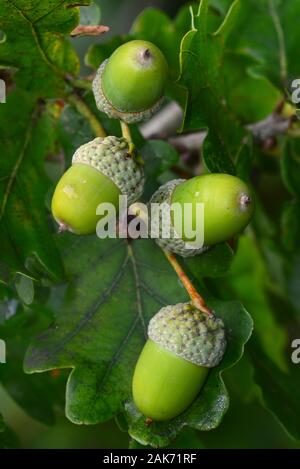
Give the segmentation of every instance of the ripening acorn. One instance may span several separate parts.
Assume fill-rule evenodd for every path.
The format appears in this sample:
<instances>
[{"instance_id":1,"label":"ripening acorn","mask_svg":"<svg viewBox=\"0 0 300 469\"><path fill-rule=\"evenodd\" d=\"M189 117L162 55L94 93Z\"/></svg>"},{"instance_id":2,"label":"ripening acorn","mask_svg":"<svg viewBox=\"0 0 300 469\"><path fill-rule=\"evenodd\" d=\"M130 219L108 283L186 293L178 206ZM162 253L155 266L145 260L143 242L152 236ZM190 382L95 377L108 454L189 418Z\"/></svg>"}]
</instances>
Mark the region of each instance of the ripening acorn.
<instances>
[{"instance_id":1,"label":"ripening acorn","mask_svg":"<svg viewBox=\"0 0 300 469\"><path fill-rule=\"evenodd\" d=\"M95 232L100 216L95 213L99 203L111 203L118 210L120 195L127 195L129 205L135 202L143 192L144 180L143 170L134 157L128 154L129 146L126 139L113 136L103 138L99 137L79 147L73 155L72 166L63 174L56 187L52 200L51 208L53 216L60 226L60 230L68 230L77 234L90 234Z\"/></svg>"},{"instance_id":2,"label":"ripening acorn","mask_svg":"<svg viewBox=\"0 0 300 469\"><path fill-rule=\"evenodd\" d=\"M112 55L102 63L98 70L95 78L93 82L93 90L97 106L99 110L106 113L109 117L119 119L129 123L138 122L150 118L152 114L158 110L162 103L168 78L168 65L164 56L160 49L151 42L140 40L133 40L122 45L114 51Z\"/></svg>"},{"instance_id":3,"label":"ripening acorn","mask_svg":"<svg viewBox=\"0 0 300 469\"><path fill-rule=\"evenodd\" d=\"M203 252L211 246L228 240L242 231L248 224L252 217L254 209L254 200L252 192L245 182L237 177L231 175L218 173L202 175L186 180L179 179L170 181L159 188L151 198L151 203L166 203L169 207L168 215L171 219L170 239L163 238L161 234L163 225L162 214L159 220L159 238L155 240L161 247L184 257L194 256ZM202 247L186 247L190 242L196 239L185 236L185 226L190 226L196 233L200 228L203 232L204 243ZM197 214L197 206L202 202L204 209L203 222L199 228ZM182 218L176 217L171 209L171 204L178 204L182 212ZM189 209L184 205L189 203Z\"/></svg>"},{"instance_id":4,"label":"ripening acorn","mask_svg":"<svg viewBox=\"0 0 300 469\"><path fill-rule=\"evenodd\" d=\"M211 314L203 313L190 303L181 303L164 307L150 320L148 330L148 339L138 359L134 373L132 386L133 398L136 406L146 417L156 421L164 421L173 419L188 408L199 394L209 372L209 369L218 365L224 356L226 346L225 329L222 320Z\"/></svg>"}]
</instances>

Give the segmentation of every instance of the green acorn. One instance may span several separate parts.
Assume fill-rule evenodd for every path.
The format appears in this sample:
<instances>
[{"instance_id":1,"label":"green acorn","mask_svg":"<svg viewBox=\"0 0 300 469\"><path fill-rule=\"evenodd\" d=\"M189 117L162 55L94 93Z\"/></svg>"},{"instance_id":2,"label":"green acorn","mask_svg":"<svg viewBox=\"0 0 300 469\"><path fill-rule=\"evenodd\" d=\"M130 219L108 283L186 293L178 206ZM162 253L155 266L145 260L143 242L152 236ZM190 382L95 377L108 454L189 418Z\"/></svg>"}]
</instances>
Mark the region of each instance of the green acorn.
<instances>
[{"instance_id":1,"label":"green acorn","mask_svg":"<svg viewBox=\"0 0 300 469\"><path fill-rule=\"evenodd\" d=\"M250 188L239 178L226 174L216 173L199 176L186 180L179 179L170 181L159 188L152 197L150 203L165 203L169 206L168 215L170 219L170 238L162 238L162 227L167 218L161 212L159 220L153 219L153 224L159 223L158 229L159 235L157 242L161 247L184 257L194 256L203 252L211 246L228 240L242 231L251 220L254 209L254 199ZM204 236L204 242L202 247L193 247L191 243L194 239L186 238L184 230L184 226L191 226L194 230L197 226L196 221L196 213L197 203L204 203L204 224L201 228ZM179 204L183 212L182 220L176 218L171 208L171 204ZM186 211L185 204L190 204L191 210Z\"/></svg>"},{"instance_id":2,"label":"green acorn","mask_svg":"<svg viewBox=\"0 0 300 469\"><path fill-rule=\"evenodd\" d=\"M155 421L171 420L186 410L192 403L200 392L210 368L218 365L222 359L226 348L225 331L223 321L212 314L203 313L190 303L181 303L164 307L150 320L148 330L148 339L137 362L133 378L132 390L134 402L139 410L147 417Z\"/></svg>"},{"instance_id":3,"label":"green acorn","mask_svg":"<svg viewBox=\"0 0 300 469\"><path fill-rule=\"evenodd\" d=\"M119 119L128 123L132 123L147 119L158 110L162 103L165 89L168 77L168 66L165 58L161 51L151 42L139 40L134 40L124 44L115 50L109 59L105 60L98 69L96 76L93 82L93 90L97 106L99 110L106 113L109 117Z\"/></svg>"},{"instance_id":4,"label":"green acorn","mask_svg":"<svg viewBox=\"0 0 300 469\"><path fill-rule=\"evenodd\" d=\"M144 180L144 174L142 168L133 157L128 154L129 146L126 139L109 136L103 139L99 137L79 147L73 156L72 165L63 175L57 185L53 196L51 209L55 219L60 226L60 230L68 230L77 234L90 234L95 232L97 223L101 217L95 213L99 203L111 203L118 210L120 194L127 195L129 205L135 202L143 192Z\"/></svg>"}]
</instances>

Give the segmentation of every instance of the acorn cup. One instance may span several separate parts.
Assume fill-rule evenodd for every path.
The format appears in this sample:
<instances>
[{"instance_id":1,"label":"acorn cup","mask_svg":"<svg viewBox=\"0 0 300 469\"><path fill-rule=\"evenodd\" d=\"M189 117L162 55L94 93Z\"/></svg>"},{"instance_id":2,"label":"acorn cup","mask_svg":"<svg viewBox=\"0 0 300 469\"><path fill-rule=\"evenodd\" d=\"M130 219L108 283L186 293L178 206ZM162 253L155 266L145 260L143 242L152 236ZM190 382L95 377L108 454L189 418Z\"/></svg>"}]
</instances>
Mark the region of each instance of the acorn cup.
<instances>
[{"instance_id":1,"label":"acorn cup","mask_svg":"<svg viewBox=\"0 0 300 469\"><path fill-rule=\"evenodd\" d=\"M165 58L160 49L150 42L139 40L134 40L124 44L115 50L111 56L100 65L93 83L93 90L97 107L101 111L105 113L111 118L119 119L127 123L135 123L150 118L160 107L163 101L164 93L168 78L168 65Z\"/></svg>"},{"instance_id":2,"label":"acorn cup","mask_svg":"<svg viewBox=\"0 0 300 469\"><path fill-rule=\"evenodd\" d=\"M113 136L103 138L99 137L79 147L73 155L72 165L63 175L57 185L53 195L51 208L53 216L59 225L61 231L68 230L77 234L90 234L95 232L97 223L101 217L95 213L100 203L111 203L118 211L119 203L119 195L127 195L127 201L129 205L135 202L142 195L144 184L144 174L143 169L132 155L128 155L129 147L126 139Z\"/></svg>"},{"instance_id":3,"label":"acorn cup","mask_svg":"<svg viewBox=\"0 0 300 469\"><path fill-rule=\"evenodd\" d=\"M193 402L199 393L206 380L210 368L217 366L223 358L226 347L225 331L223 321L212 314L202 312L190 303L181 303L164 307L150 320L148 330L148 339L141 353L135 368L132 386L133 398L136 406L147 418L156 421L166 421L174 418L186 410Z\"/></svg>"},{"instance_id":4,"label":"acorn cup","mask_svg":"<svg viewBox=\"0 0 300 469\"><path fill-rule=\"evenodd\" d=\"M252 217L254 209L254 199L251 189L240 179L232 175L218 173L198 176L187 180L179 179L169 181L158 189L151 198L150 203L167 204L169 212L164 216L161 211L159 219L152 217L151 224L155 225L159 235L156 241L160 247L183 257L195 256L207 250L210 246L227 241L242 231L248 224ZM203 246L198 247L192 244L194 238L186 238L185 233L185 226L197 227L197 206L202 202L204 209L203 223L200 228L203 232ZM168 218L170 222L170 238L163 238L163 225ZM172 204L179 204L183 215L181 219L176 217L171 209ZM186 211L185 204L190 204L191 210Z\"/></svg>"}]
</instances>

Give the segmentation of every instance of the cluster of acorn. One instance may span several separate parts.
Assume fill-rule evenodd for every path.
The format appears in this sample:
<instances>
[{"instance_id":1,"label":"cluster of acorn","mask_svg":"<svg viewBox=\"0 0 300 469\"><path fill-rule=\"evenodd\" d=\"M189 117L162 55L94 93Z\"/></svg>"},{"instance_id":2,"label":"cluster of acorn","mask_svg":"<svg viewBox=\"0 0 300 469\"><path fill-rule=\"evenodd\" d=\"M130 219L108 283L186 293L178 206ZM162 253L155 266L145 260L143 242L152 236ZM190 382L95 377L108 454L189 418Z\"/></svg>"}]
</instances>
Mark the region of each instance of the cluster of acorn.
<instances>
[{"instance_id":1,"label":"cluster of acorn","mask_svg":"<svg viewBox=\"0 0 300 469\"><path fill-rule=\"evenodd\" d=\"M199 392L206 378L209 369L219 364L225 352L226 342L223 322L212 314L203 313L191 303L165 306L151 319L148 330L148 339L137 363L133 379L133 398L139 410L146 416L154 420L169 420L183 412L193 401ZM104 202L113 204L118 209L118 195L127 195L129 204L135 202L143 193L144 177L143 169L134 155L129 152L129 142L124 138L110 137L98 138L78 148L73 157L71 168L64 174L58 183L52 199L52 212L61 229L80 234L94 234L98 220L97 206ZM139 122L150 117L161 106L168 77L168 65L161 51L152 43L145 41L130 41L117 49L99 68L93 83L93 89L97 107L111 117L127 123ZM156 242L162 247L181 256L196 255L213 245L228 240L243 230L250 221L253 211L253 199L250 189L239 178L225 174L208 174L185 180L173 180L162 186L152 197L151 202L179 203L182 207L187 203L192 204L192 219L195 215L197 203L204 203L204 248L186 249L187 239L174 236L169 239L160 238ZM183 229L173 221L173 235ZM184 224L184 216L180 223Z\"/></svg>"}]
</instances>

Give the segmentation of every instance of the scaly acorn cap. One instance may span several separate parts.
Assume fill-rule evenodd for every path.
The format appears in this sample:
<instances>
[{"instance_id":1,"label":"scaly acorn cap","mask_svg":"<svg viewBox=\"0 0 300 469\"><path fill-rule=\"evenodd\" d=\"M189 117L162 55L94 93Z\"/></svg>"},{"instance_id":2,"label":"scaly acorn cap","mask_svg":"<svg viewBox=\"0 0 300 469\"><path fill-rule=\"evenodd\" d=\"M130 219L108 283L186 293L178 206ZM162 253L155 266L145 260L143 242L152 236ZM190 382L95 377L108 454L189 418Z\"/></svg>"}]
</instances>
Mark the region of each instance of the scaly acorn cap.
<instances>
[{"instance_id":1,"label":"scaly acorn cap","mask_svg":"<svg viewBox=\"0 0 300 469\"><path fill-rule=\"evenodd\" d=\"M129 148L128 141L124 138L119 138L115 136L108 136L104 138L98 137L91 141L79 147L74 154L72 160L72 164L80 163L89 165L111 179L114 184L118 187L122 195L128 196L128 204L135 202L142 194L144 186L144 173L142 168L133 157L128 154Z\"/></svg>"},{"instance_id":2,"label":"scaly acorn cap","mask_svg":"<svg viewBox=\"0 0 300 469\"><path fill-rule=\"evenodd\" d=\"M200 254L209 249L209 248L205 246L198 248L188 247L188 243L179 237L178 237L171 221L171 213L170 211L172 194L176 186L185 181L184 179L176 179L167 182L163 185L155 192L150 200L150 208L152 203L156 203L160 204L165 203L169 206L168 220L166 220L160 210L159 215L159 219L153 218L152 217L150 227L158 229L159 237L155 239L156 243L162 248L184 257L191 257ZM170 224L170 238L162 238L162 231L163 223L168 221ZM157 221L159 225L157 228Z\"/></svg>"},{"instance_id":3,"label":"scaly acorn cap","mask_svg":"<svg viewBox=\"0 0 300 469\"><path fill-rule=\"evenodd\" d=\"M151 319L148 328L148 335L151 340L161 346L168 351L182 358L199 366L208 367L214 367L218 365L224 356L226 345L224 322L219 318L202 312L190 303L179 303L177 304L164 307Z\"/></svg>"},{"instance_id":4,"label":"scaly acorn cap","mask_svg":"<svg viewBox=\"0 0 300 469\"><path fill-rule=\"evenodd\" d=\"M124 112L115 108L111 103L106 97L103 91L102 84L102 75L105 67L109 59L105 59L102 63L98 69L95 77L92 83L92 87L97 107L100 111L105 113L108 117L121 120L125 122L130 124L139 122L150 119L151 116L159 110L164 100L164 97L160 98L153 106L148 109L136 112Z\"/></svg>"}]
</instances>

